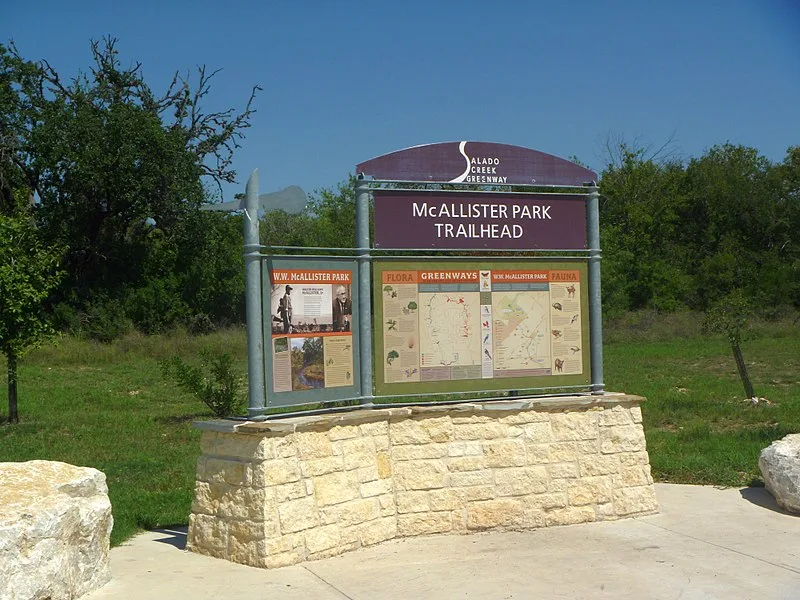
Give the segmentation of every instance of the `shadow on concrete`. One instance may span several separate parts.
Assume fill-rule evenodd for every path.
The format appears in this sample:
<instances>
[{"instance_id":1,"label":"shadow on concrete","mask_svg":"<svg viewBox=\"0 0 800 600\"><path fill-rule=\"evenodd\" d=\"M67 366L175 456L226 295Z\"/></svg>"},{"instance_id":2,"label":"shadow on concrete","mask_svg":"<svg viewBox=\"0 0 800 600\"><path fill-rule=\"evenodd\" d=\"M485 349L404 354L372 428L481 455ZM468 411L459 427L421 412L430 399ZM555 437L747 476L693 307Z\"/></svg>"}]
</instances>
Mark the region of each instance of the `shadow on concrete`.
<instances>
[{"instance_id":1,"label":"shadow on concrete","mask_svg":"<svg viewBox=\"0 0 800 600\"><path fill-rule=\"evenodd\" d=\"M765 487L747 487L739 490L742 498L754 504L781 514L796 516L784 510L779 506L770 492Z\"/></svg>"},{"instance_id":2,"label":"shadow on concrete","mask_svg":"<svg viewBox=\"0 0 800 600\"><path fill-rule=\"evenodd\" d=\"M185 550L187 539L187 527L185 526L177 527L152 530L157 533L163 534L168 537L155 539L155 541L171 545L180 550Z\"/></svg>"}]
</instances>

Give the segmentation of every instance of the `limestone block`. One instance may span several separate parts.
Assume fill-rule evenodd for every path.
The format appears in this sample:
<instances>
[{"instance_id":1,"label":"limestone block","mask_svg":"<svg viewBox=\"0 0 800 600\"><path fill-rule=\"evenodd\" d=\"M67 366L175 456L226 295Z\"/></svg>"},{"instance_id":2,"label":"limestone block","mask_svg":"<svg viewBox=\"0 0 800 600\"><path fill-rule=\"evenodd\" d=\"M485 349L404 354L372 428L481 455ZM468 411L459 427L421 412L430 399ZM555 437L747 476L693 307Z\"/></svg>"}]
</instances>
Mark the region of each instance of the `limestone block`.
<instances>
[{"instance_id":1,"label":"limestone block","mask_svg":"<svg viewBox=\"0 0 800 600\"><path fill-rule=\"evenodd\" d=\"M613 489L612 480L609 476L598 476L596 477L587 477L571 481L571 484L568 490L569 504L573 506L593 505L611 502Z\"/></svg>"},{"instance_id":2,"label":"limestone block","mask_svg":"<svg viewBox=\"0 0 800 600\"><path fill-rule=\"evenodd\" d=\"M376 519L380 516L380 505L378 500L373 497L368 499L361 499L345 503L337 506L337 522L342 527L347 527Z\"/></svg>"},{"instance_id":3,"label":"limestone block","mask_svg":"<svg viewBox=\"0 0 800 600\"><path fill-rule=\"evenodd\" d=\"M314 492L317 503L321 506L326 506L340 503L355 499L360 496L360 486L356 474L349 472L340 472L325 475L315 478L314 483L315 488Z\"/></svg>"},{"instance_id":4,"label":"limestone block","mask_svg":"<svg viewBox=\"0 0 800 600\"><path fill-rule=\"evenodd\" d=\"M301 477L299 463L296 459L290 460L284 459L267 460L254 467L253 472L253 486L258 487L274 486L298 481Z\"/></svg>"},{"instance_id":5,"label":"limestone block","mask_svg":"<svg viewBox=\"0 0 800 600\"><path fill-rule=\"evenodd\" d=\"M775 498L779 506L788 512L800 513L800 434L790 434L781 439L774 442L760 453L759 466L766 488Z\"/></svg>"},{"instance_id":6,"label":"limestone block","mask_svg":"<svg viewBox=\"0 0 800 600\"><path fill-rule=\"evenodd\" d=\"M196 552L225 559L227 553L228 533L228 525L227 521L209 515L193 514L190 518L187 539L187 548Z\"/></svg>"},{"instance_id":7,"label":"limestone block","mask_svg":"<svg viewBox=\"0 0 800 600\"><path fill-rule=\"evenodd\" d=\"M541 464L546 464L550 462L550 444L542 443L538 444L526 444L526 451L527 463L532 465Z\"/></svg>"},{"instance_id":8,"label":"limestone block","mask_svg":"<svg viewBox=\"0 0 800 600\"><path fill-rule=\"evenodd\" d=\"M379 479L379 473L376 462L377 457L373 457L372 464L367 467L363 467L356 469L355 474L359 483L365 483L375 481Z\"/></svg>"},{"instance_id":9,"label":"limestone block","mask_svg":"<svg viewBox=\"0 0 800 600\"><path fill-rule=\"evenodd\" d=\"M450 485L454 488L483 485L493 485L494 479L492 471L487 469L487 470L478 471L454 472L450 474Z\"/></svg>"},{"instance_id":10,"label":"limestone block","mask_svg":"<svg viewBox=\"0 0 800 600\"><path fill-rule=\"evenodd\" d=\"M604 475L618 473L620 470L620 464L619 455L584 455L579 458L580 470L580 475L585 477L590 476Z\"/></svg>"},{"instance_id":11,"label":"limestone block","mask_svg":"<svg viewBox=\"0 0 800 600\"><path fill-rule=\"evenodd\" d=\"M549 415L533 411L523 411L500 417L499 422L506 424L520 424L540 422L545 422L549 421Z\"/></svg>"},{"instance_id":12,"label":"limestone block","mask_svg":"<svg viewBox=\"0 0 800 600\"><path fill-rule=\"evenodd\" d=\"M516 468L500 469L495 472L495 480L497 496L511 496L533 494L546 492L548 488L548 477L546 468L539 466L531 466Z\"/></svg>"},{"instance_id":13,"label":"limestone block","mask_svg":"<svg viewBox=\"0 0 800 600\"><path fill-rule=\"evenodd\" d=\"M467 510L467 529L515 528L522 526L523 516L523 505L519 499L501 498L479 502L475 502L468 505Z\"/></svg>"},{"instance_id":14,"label":"limestone block","mask_svg":"<svg viewBox=\"0 0 800 600\"><path fill-rule=\"evenodd\" d=\"M390 493L393 491L392 479L379 479L373 481L365 482L360 485L360 494L362 498L367 498Z\"/></svg>"},{"instance_id":15,"label":"limestone block","mask_svg":"<svg viewBox=\"0 0 800 600\"><path fill-rule=\"evenodd\" d=\"M359 434L359 427L350 425L352 426L333 426L328 433L328 438L333 442L341 440L351 439L357 437Z\"/></svg>"},{"instance_id":16,"label":"limestone block","mask_svg":"<svg viewBox=\"0 0 800 600\"><path fill-rule=\"evenodd\" d=\"M266 541L250 539L246 537L242 538L232 535L229 538L229 543L228 552L226 558L231 561L242 564L260 567L265 566L266 548Z\"/></svg>"},{"instance_id":17,"label":"limestone block","mask_svg":"<svg viewBox=\"0 0 800 600\"><path fill-rule=\"evenodd\" d=\"M488 440L506 437L508 426L499 422L485 422L473 423L468 423L462 424L454 426L454 439L459 440ZM456 422L455 417L452 421Z\"/></svg>"},{"instance_id":18,"label":"limestone block","mask_svg":"<svg viewBox=\"0 0 800 600\"><path fill-rule=\"evenodd\" d=\"M369 437L360 437L341 442L341 446L344 463L344 468L348 470L366 467L375 465L376 459L376 449L374 441Z\"/></svg>"},{"instance_id":19,"label":"limestone block","mask_svg":"<svg viewBox=\"0 0 800 600\"><path fill-rule=\"evenodd\" d=\"M22 463L0 463L0 600L24 600L35 598L62 600L77 598L105 585L112 578L109 566L109 540L113 522L105 475L96 469L74 466L58 462L36 460Z\"/></svg>"},{"instance_id":20,"label":"limestone block","mask_svg":"<svg viewBox=\"0 0 800 600\"><path fill-rule=\"evenodd\" d=\"M424 491L397 491L396 498L397 512L403 514L417 512L427 512L430 510L429 497L429 493Z\"/></svg>"},{"instance_id":21,"label":"limestone block","mask_svg":"<svg viewBox=\"0 0 800 600\"><path fill-rule=\"evenodd\" d=\"M226 458L256 460L263 460L275 458L274 440L260 435L251 435L224 433L209 431L204 431L201 438L201 449L204 455Z\"/></svg>"},{"instance_id":22,"label":"limestone block","mask_svg":"<svg viewBox=\"0 0 800 600\"><path fill-rule=\"evenodd\" d=\"M658 506L653 485L616 489L613 493L613 500L615 513L619 516L626 516L636 514L649 514L657 511Z\"/></svg>"},{"instance_id":23,"label":"limestone block","mask_svg":"<svg viewBox=\"0 0 800 600\"><path fill-rule=\"evenodd\" d=\"M392 458L396 461L401 461L442 458L448 455L449 447L447 444L440 444L428 443L430 444L410 445L397 445L392 447L391 454Z\"/></svg>"},{"instance_id":24,"label":"limestone block","mask_svg":"<svg viewBox=\"0 0 800 600\"><path fill-rule=\"evenodd\" d=\"M312 497L308 497L302 499L285 502L278 507L278 511L280 522L280 528L282 533L293 533L317 526L319 519L315 502Z\"/></svg>"},{"instance_id":25,"label":"limestone block","mask_svg":"<svg viewBox=\"0 0 800 600\"><path fill-rule=\"evenodd\" d=\"M300 470L303 477L314 477L344 470L344 457L341 454L328 457L304 460L299 463Z\"/></svg>"},{"instance_id":26,"label":"limestone block","mask_svg":"<svg viewBox=\"0 0 800 600\"><path fill-rule=\"evenodd\" d=\"M553 414L550 421L550 425L554 440L559 441L577 441L598 438L598 414L595 412L577 413L570 412Z\"/></svg>"},{"instance_id":27,"label":"limestone block","mask_svg":"<svg viewBox=\"0 0 800 600\"><path fill-rule=\"evenodd\" d=\"M600 415L599 422L600 426L606 427L611 426L629 425L634 422L632 418L631 411L621 406L615 406L611 408L603 410Z\"/></svg>"},{"instance_id":28,"label":"limestone block","mask_svg":"<svg viewBox=\"0 0 800 600\"><path fill-rule=\"evenodd\" d=\"M641 425L628 425L603 428L600 429L600 449L603 454L622 452L637 452L645 449L645 439L643 429Z\"/></svg>"},{"instance_id":29,"label":"limestone block","mask_svg":"<svg viewBox=\"0 0 800 600\"><path fill-rule=\"evenodd\" d=\"M453 529L452 516L450 512L430 512L428 513L421 513L399 514L397 517L397 536L407 536L426 535L449 532Z\"/></svg>"},{"instance_id":30,"label":"limestone block","mask_svg":"<svg viewBox=\"0 0 800 600\"><path fill-rule=\"evenodd\" d=\"M416 461L406 461L395 464L394 473L395 482L398 490L423 490L443 487L447 484L448 478L448 471L443 461L437 460L418 460Z\"/></svg>"},{"instance_id":31,"label":"limestone block","mask_svg":"<svg viewBox=\"0 0 800 600\"><path fill-rule=\"evenodd\" d=\"M594 508L590 506L580 506L578 507L570 507L553 510L545 513L545 522L546 526L568 525L596 521L596 516Z\"/></svg>"},{"instance_id":32,"label":"limestone block","mask_svg":"<svg viewBox=\"0 0 800 600\"><path fill-rule=\"evenodd\" d=\"M497 496L495 485L474 485L456 490L463 495L466 502L471 502L483 500L493 499Z\"/></svg>"},{"instance_id":33,"label":"limestone block","mask_svg":"<svg viewBox=\"0 0 800 600\"><path fill-rule=\"evenodd\" d=\"M392 464L389 452L379 451L377 454L377 459L378 477L381 479L385 479L391 477L393 472L392 468Z\"/></svg>"},{"instance_id":34,"label":"limestone block","mask_svg":"<svg viewBox=\"0 0 800 600\"><path fill-rule=\"evenodd\" d=\"M525 424L521 427L526 442L536 444L549 443L553 438L553 432L549 421L538 421Z\"/></svg>"},{"instance_id":35,"label":"limestone block","mask_svg":"<svg viewBox=\"0 0 800 600\"><path fill-rule=\"evenodd\" d=\"M359 527L359 532L361 539L361 543L366 546L376 544L397 537L397 519L393 518L385 518L365 523Z\"/></svg>"},{"instance_id":36,"label":"limestone block","mask_svg":"<svg viewBox=\"0 0 800 600\"><path fill-rule=\"evenodd\" d=\"M446 489L431 490L428 494L428 503L432 511L446 511L459 510L465 506L464 494L460 491L455 489L445 488Z\"/></svg>"},{"instance_id":37,"label":"limestone block","mask_svg":"<svg viewBox=\"0 0 800 600\"><path fill-rule=\"evenodd\" d=\"M322 432L303 432L295 434L298 455L301 459L322 458L333 455L331 441L326 433Z\"/></svg>"},{"instance_id":38,"label":"limestone block","mask_svg":"<svg viewBox=\"0 0 800 600\"><path fill-rule=\"evenodd\" d=\"M319 553L325 550L333 548L339 545L341 541L341 531L338 524L334 524L325 526L313 528L305 531L305 536L304 538L306 547L309 554Z\"/></svg>"},{"instance_id":39,"label":"limestone block","mask_svg":"<svg viewBox=\"0 0 800 600\"><path fill-rule=\"evenodd\" d=\"M472 471L481 470L486 468L486 460L481 456L464 456L460 457L454 457L449 459L447 463L448 467L451 472L466 471Z\"/></svg>"},{"instance_id":40,"label":"limestone block","mask_svg":"<svg viewBox=\"0 0 800 600\"><path fill-rule=\"evenodd\" d=\"M525 505L530 507L544 510L548 510L556 508L563 508L567 506L568 502L568 497L566 493L560 492L562 493L545 493L528 496L523 499Z\"/></svg>"},{"instance_id":41,"label":"limestone block","mask_svg":"<svg viewBox=\"0 0 800 600\"><path fill-rule=\"evenodd\" d=\"M652 478L649 465L634 465L636 466L625 467L620 470L620 479L623 486L640 486L653 484Z\"/></svg>"},{"instance_id":42,"label":"limestone block","mask_svg":"<svg viewBox=\"0 0 800 600\"><path fill-rule=\"evenodd\" d=\"M581 453L579 450L576 442L555 442L548 445L547 448L549 462L556 463L574 461Z\"/></svg>"},{"instance_id":43,"label":"limestone block","mask_svg":"<svg viewBox=\"0 0 800 600\"><path fill-rule=\"evenodd\" d=\"M521 466L526 464L526 452L525 445L521 440L515 439L504 439L502 440L494 440L484 443L484 454L487 466L492 467L506 467Z\"/></svg>"},{"instance_id":44,"label":"limestone block","mask_svg":"<svg viewBox=\"0 0 800 600\"><path fill-rule=\"evenodd\" d=\"M640 406L634 406L630 408L630 412L633 423L638 424L642 424L642 412Z\"/></svg>"},{"instance_id":45,"label":"limestone block","mask_svg":"<svg viewBox=\"0 0 800 600\"><path fill-rule=\"evenodd\" d=\"M297 481L295 482L275 486L275 495L277 502L281 503L289 500L293 500L307 496L305 481Z\"/></svg>"},{"instance_id":46,"label":"limestone block","mask_svg":"<svg viewBox=\"0 0 800 600\"><path fill-rule=\"evenodd\" d=\"M574 462L568 462L564 463L558 463L547 465L547 472L550 477L555 479L564 478L578 478L580 475L578 465Z\"/></svg>"},{"instance_id":47,"label":"limestone block","mask_svg":"<svg viewBox=\"0 0 800 600\"><path fill-rule=\"evenodd\" d=\"M251 482L251 467L249 462L238 459L232 459L208 457L200 457L198 467L198 472L203 474L200 479L209 483L225 483L229 485L249 485Z\"/></svg>"},{"instance_id":48,"label":"limestone block","mask_svg":"<svg viewBox=\"0 0 800 600\"><path fill-rule=\"evenodd\" d=\"M450 418L446 417L430 418L424 419L420 421L420 425L423 430L427 432L429 437L432 442L437 443L448 442L453 440L454 433L454 426Z\"/></svg>"},{"instance_id":49,"label":"limestone block","mask_svg":"<svg viewBox=\"0 0 800 600\"><path fill-rule=\"evenodd\" d=\"M391 423L389 429L389 439L392 444L424 444L429 443L431 439L428 431L422 426L420 421L411 419L407 419Z\"/></svg>"},{"instance_id":50,"label":"limestone block","mask_svg":"<svg viewBox=\"0 0 800 600\"><path fill-rule=\"evenodd\" d=\"M383 436L388 436L389 428L389 423L386 421L377 421L379 422L366 423L359 425L359 430L361 435L374 437Z\"/></svg>"}]
</instances>

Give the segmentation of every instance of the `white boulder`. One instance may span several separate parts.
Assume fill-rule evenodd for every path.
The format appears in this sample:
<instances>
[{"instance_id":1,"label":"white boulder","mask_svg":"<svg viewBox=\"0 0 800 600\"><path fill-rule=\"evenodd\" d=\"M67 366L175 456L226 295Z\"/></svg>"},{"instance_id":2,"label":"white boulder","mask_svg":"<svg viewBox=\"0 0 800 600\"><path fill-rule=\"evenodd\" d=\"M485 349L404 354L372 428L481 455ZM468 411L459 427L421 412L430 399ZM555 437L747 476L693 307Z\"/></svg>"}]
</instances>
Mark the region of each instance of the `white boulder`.
<instances>
[{"instance_id":1,"label":"white boulder","mask_svg":"<svg viewBox=\"0 0 800 600\"><path fill-rule=\"evenodd\" d=\"M22 463L0 463L0 600L50 600L75 599L106 584L111 578L109 563L109 540L113 522L105 475L99 470L56 462L36 460Z\"/></svg>"},{"instance_id":2,"label":"white boulder","mask_svg":"<svg viewBox=\"0 0 800 600\"><path fill-rule=\"evenodd\" d=\"M800 514L800 434L790 434L781 439L774 442L762 451L759 460L759 466L766 488L775 498L779 506L787 511Z\"/></svg>"}]
</instances>

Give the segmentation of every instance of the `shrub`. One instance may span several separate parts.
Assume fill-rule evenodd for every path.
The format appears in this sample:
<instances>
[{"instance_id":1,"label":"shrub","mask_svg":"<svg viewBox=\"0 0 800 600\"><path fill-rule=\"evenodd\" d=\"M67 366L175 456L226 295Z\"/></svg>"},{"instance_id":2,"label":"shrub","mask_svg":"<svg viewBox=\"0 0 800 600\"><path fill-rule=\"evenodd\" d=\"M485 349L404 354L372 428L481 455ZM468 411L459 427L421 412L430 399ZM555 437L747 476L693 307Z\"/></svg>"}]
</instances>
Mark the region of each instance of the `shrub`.
<instances>
[{"instance_id":1,"label":"shrub","mask_svg":"<svg viewBox=\"0 0 800 600\"><path fill-rule=\"evenodd\" d=\"M242 411L244 403L244 396L241 377L237 376L233 369L231 356L227 353L212 355L208 352L203 352L199 367L187 364L179 357L175 356L161 363L162 372L165 376L174 378L179 387L190 393L203 402L217 417L230 417Z\"/></svg>"}]
</instances>

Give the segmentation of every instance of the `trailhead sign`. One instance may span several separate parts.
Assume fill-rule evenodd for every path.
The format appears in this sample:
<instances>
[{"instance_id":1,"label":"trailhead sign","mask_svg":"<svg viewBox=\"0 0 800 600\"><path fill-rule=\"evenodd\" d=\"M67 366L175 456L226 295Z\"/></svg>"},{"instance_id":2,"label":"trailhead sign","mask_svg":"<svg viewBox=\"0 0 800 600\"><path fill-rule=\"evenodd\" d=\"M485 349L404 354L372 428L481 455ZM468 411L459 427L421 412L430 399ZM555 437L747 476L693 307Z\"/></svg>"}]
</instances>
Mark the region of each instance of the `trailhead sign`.
<instances>
[{"instance_id":1,"label":"trailhead sign","mask_svg":"<svg viewBox=\"0 0 800 600\"><path fill-rule=\"evenodd\" d=\"M245 264L260 260L260 313L261 347L248 335L248 357L261 363L261 372L249 364L250 379L257 382L250 395L249 416L262 417L266 408L317 406L353 400L368 406L384 397L423 401L427 395L514 391L536 396L569 389L603 394L600 307L598 193L596 173L567 160L527 148L496 143L460 141L417 146L377 157L357 165L356 200L357 248L305 248L314 255L264 253L257 243L257 219L246 220ZM248 183L247 210L257 210L257 178L253 187ZM374 201L374 240L370 233L370 207ZM251 312L248 286L248 324Z\"/></svg>"}]
</instances>

